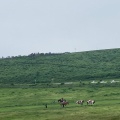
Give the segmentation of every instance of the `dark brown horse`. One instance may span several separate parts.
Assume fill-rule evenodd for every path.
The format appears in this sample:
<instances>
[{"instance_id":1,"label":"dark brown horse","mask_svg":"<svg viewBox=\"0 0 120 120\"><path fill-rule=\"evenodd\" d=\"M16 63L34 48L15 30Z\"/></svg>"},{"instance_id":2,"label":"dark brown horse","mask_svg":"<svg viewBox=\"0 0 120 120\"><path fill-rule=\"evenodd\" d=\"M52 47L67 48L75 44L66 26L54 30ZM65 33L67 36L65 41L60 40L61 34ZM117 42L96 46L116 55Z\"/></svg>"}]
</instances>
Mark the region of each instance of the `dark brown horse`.
<instances>
[{"instance_id":1,"label":"dark brown horse","mask_svg":"<svg viewBox=\"0 0 120 120\"><path fill-rule=\"evenodd\" d=\"M60 105L64 107L65 106L70 103L68 101L64 101L59 103L61 104Z\"/></svg>"}]
</instances>

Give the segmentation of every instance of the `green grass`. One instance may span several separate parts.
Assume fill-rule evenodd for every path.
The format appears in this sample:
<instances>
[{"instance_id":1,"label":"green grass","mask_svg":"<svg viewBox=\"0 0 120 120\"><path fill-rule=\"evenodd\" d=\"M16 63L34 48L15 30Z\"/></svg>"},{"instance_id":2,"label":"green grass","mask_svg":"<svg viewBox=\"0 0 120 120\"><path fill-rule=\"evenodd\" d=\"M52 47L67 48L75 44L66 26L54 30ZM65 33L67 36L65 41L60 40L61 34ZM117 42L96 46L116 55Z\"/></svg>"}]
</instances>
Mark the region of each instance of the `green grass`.
<instances>
[{"instance_id":1,"label":"green grass","mask_svg":"<svg viewBox=\"0 0 120 120\"><path fill-rule=\"evenodd\" d=\"M0 91L0 120L62 120L112 120L119 120L120 118L120 94L119 87L103 87L99 88L85 87L63 87L61 88L1 88ZM83 106L79 105L78 106L75 102L80 99L84 99L85 101L89 99L93 99L97 102L95 104L91 106L87 106L86 101ZM62 97L69 101L69 105L65 106L64 108L59 105L57 101L57 100ZM48 104L48 108L44 108L46 103Z\"/></svg>"}]
</instances>

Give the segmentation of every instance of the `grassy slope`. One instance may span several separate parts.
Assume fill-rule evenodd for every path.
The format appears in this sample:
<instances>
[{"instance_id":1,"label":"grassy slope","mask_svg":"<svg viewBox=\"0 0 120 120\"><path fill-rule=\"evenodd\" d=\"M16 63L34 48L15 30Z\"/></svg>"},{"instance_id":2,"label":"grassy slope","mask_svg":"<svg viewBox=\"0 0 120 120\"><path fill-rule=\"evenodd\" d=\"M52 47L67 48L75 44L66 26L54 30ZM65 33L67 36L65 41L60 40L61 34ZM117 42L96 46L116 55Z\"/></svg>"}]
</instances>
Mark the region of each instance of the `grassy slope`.
<instances>
[{"instance_id":1,"label":"grassy slope","mask_svg":"<svg viewBox=\"0 0 120 120\"><path fill-rule=\"evenodd\" d=\"M46 86L46 85L41 88L42 83L35 86L18 85L18 88L0 88L0 120L62 120L74 120L72 119L79 120L120 120L120 115L119 113L120 109L120 97L119 84L117 88L117 84L113 85L105 84L106 85L97 84L99 85L90 85L89 86L89 82L85 81L88 85L81 85L81 87L76 87L71 85L67 85L69 87L64 87L65 85L61 85L55 88L53 86ZM0 60L0 82L9 84L14 83L31 83L35 80L38 82L50 82L51 80L54 82L75 81L84 80L110 78L119 78L120 53L120 49L113 49L111 50L91 51L87 52L75 53L70 53L58 55L40 55L21 57L9 58ZM84 99L85 101L89 99L93 99L97 102L92 106L87 106L86 103L82 106L75 104L76 100L80 99ZM56 101L63 96L67 100L71 103L63 109ZM44 104L49 104L47 110L44 105ZM1 83L0 87L4 86ZM76 84L80 84L78 81ZM17 85L13 86L16 87ZM115 87L109 87L113 86Z\"/></svg>"},{"instance_id":2,"label":"grassy slope","mask_svg":"<svg viewBox=\"0 0 120 120\"><path fill-rule=\"evenodd\" d=\"M74 120L72 119L79 120L102 120L100 119L107 120L119 120L120 118L120 113L119 115L120 107L120 94L119 87L103 87L99 88L83 87L64 87L60 88L31 88L27 89L23 88L4 88L0 89L0 120L62 120ZM93 99L97 102L92 106L87 106L86 103L82 106L75 104L76 100L80 100L78 99L84 99L85 101L89 99ZM62 97L69 101L69 105L68 105L64 108L61 107L57 102L57 100ZM47 110L44 105L45 103L49 104Z\"/></svg>"},{"instance_id":3,"label":"grassy slope","mask_svg":"<svg viewBox=\"0 0 120 120\"><path fill-rule=\"evenodd\" d=\"M52 81L55 82L74 81L86 80L95 79L114 78L120 78L120 49L110 49L108 50L89 51L85 52L70 53L58 54L48 54L42 55L44 54L38 54L34 55L34 54L28 56L18 57L9 58L1 59L0 62L0 83L5 83L9 84L13 83L34 83L36 79L37 83L42 82L48 82L48 83Z\"/></svg>"}]
</instances>

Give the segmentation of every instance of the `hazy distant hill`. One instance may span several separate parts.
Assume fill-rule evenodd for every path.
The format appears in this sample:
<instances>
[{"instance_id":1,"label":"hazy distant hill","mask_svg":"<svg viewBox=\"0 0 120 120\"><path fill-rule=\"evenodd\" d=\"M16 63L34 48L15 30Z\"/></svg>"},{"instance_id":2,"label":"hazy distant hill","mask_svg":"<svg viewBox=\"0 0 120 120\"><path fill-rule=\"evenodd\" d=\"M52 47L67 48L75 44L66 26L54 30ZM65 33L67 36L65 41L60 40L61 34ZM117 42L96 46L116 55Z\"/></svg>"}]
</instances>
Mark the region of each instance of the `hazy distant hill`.
<instances>
[{"instance_id":1,"label":"hazy distant hill","mask_svg":"<svg viewBox=\"0 0 120 120\"><path fill-rule=\"evenodd\" d=\"M43 53L31 54L27 56L23 56L8 58L0 59L0 83L34 83L35 81L39 83L40 82L44 83L47 82L55 82L74 81L87 80L96 79L115 78L120 78L120 49L109 49L105 50L101 50L93 51L82 52L70 53L54 54L50 53L44 54Z\"/></svg>"}]
</instances>

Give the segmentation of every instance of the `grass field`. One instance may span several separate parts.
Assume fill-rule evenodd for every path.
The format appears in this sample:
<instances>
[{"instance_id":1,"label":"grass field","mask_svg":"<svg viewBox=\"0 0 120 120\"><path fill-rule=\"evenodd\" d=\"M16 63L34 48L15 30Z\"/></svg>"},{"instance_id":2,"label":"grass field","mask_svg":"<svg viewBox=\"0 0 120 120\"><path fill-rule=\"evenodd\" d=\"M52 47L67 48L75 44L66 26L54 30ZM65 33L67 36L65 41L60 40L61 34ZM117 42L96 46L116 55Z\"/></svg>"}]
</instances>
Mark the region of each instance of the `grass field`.
<instances>
[{"instance_id":1,"label":"grass field","mask_svg":"<svg viewBox=\"0 0 120 120\"><path fill-rule=\"evenodd\" d=\"M113 120L120 120L120 91L119 87L93 87L95 88L89 87L62 87L60 88L0 88L0 120L62 120ZM69 105L65 106L64 108L59 105L57 101L59 99L63 97L68 101L69 101ZM97 102L93 105L87 105L86 102L89 99L93 99ZM78 99L82 99L86 101L85 102L82 106L75 103ZM47 104L49 108L45 108L45 104Z\"/></svg>"}]
</instances>

